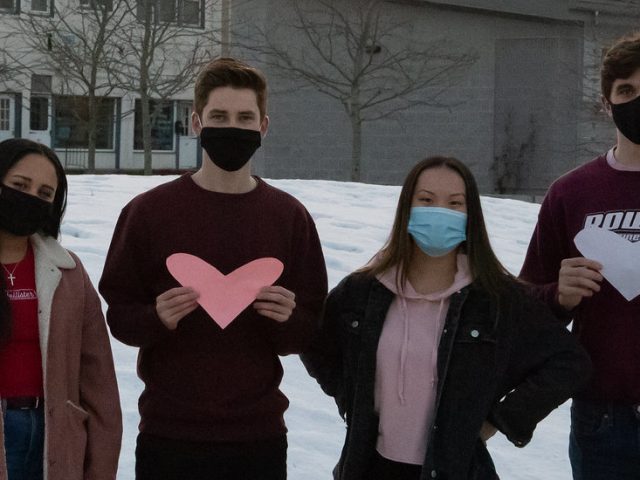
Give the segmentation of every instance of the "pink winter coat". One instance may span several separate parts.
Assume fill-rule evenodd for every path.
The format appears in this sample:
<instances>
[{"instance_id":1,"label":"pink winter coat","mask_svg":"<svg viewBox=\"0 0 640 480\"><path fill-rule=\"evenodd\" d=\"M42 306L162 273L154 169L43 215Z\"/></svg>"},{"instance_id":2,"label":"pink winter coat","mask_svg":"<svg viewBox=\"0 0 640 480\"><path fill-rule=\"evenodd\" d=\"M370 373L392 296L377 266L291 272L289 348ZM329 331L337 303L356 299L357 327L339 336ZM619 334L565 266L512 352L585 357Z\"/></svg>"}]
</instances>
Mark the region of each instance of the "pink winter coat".
<instances>
[{"instance_id":1,"label":"pink winter coat","mask_svg":"<svg viewBox=\"0 0 640 480\"><path fill-rule=\"evenodd\" d=\"M99 298L85 270L77 257L63 248L55 239L35 234L30 239L34 249L36 269L36 287L39 305L38 317L44 377L45 441L44 480L100 480L115 479L121 443L122 421L119 398L110 344ZM2 420L0 415L0 480L7 480Z\"/></svg>"}]
</instances>

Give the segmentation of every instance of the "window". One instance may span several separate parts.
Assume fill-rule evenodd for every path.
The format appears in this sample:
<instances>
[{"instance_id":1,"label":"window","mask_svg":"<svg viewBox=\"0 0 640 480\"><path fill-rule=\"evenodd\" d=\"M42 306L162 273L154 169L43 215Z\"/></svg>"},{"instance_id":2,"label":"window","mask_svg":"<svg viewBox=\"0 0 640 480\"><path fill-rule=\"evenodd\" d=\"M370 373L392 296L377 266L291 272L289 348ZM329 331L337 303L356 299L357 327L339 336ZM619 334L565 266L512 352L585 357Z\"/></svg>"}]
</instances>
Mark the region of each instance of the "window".
<instances>
[{"instance_id":1,"label":"window","mask_svg":"<svg viewBox=\"0 0 640 480\"><path fill-rule=\"evenodd\" d=\"M10 98L4 97L0 97L0 131L7 131L11 130L11 102Z\"/></svg>"},{"instance_id":2,"label":"window","mask_svg":"<svg viewBox=\"0 0 640 480\"><path fill-rule=\"evenodd\" d=\"M201 26L203 22L201 18L201 8L200 1L196 0L180 0L180 4L181 6L179 10L181 15L181 25L197 26Z\"/></svg>"},{"instance_id":3,"label":"window","mask_svg":"<svg viewBox=\"0 0 640 480\"><path fill-rule=\"evenodd\" d=\"M107 11L112 11L113 5L112 0L80 0L81 7L86 8L96 9L96 7L104 8Z\"/></svg>"},{"instance_id":4,"label":"window","mask_svg":"<svg viewBox=\"0 0 640 480\"><path fill-rule=\"evenodd\" d=\"M30 130L35 131L45 131L49 129L48 115L49 99L48 97L31 97L30 102Z\"/></svg>"},{"instance_id":5,"label":"window","mask_svg":"<svg viewBox=\"0 0 640 480\"><path fill-rule=\"evenodd\" d=\"M192 128L191 120L191 116L193 109L193 103L189 101L182 101L178 102L177 109L177 117L175 129L176 134L182 136L186 136L195 137L196 135Z\"/></svg>"},{"instance_id":6,"label":"window","mask_svg":"<svg viewBox=\"0 0 640 480\"><path fill-rule=\"evenodd\" d=\"M88 132L87 128L89 116L89 97L77 96L55 96L54 101L55 119L54 148L88 148ZM114 149L114 116L116 99L105 97L97 97L97 116L96 149Z\"/></svg>"},{"instance_id":7,"label":"window","mask_svg":"<svg viewBox=\"0 0 640 480\"><path fill-rule=\"evenodd\" d=\"M173 150L174 135L173 112L173 101L168 101L150 100L150 108L151 140L152 150L160 150L169 151ZM135 107L134 134L134 150L143 150L142 112L140 100L135 100Z\"/></svg>"},{"instance_id":8,"label":"window","mask_svg":"<svg viewBox=\"0 0 640 480\"><path fill-rule=\"evenodd\" d=\"M52 82L52 77L49 75L44 75L32 74L31 79L30 117L30 129L36 131L45 131L49 129L49 100L51 92Z\"/></svg>"},{"instance_id":9,"label":"window","mask_svg":"<svg viewBox=\"0 0 640 480\"><path fill-rule=\"evenodd\" d=\"M160 22L164 23L168 22L173 23L177 22L177 13L175 7L175 0L158 0L156 5L158 18Z\"/></svg>"},{"instance_id":10,"label":"window","mask_svg":"<svg viewBox=\"0 0 640 480\"><path fill-rule=\"evenodd\" d=\"M199 27L203 27L204 23L203 15L204 9L203 0L137 0L137 14L140 21L144 21L145 9L150 6L154 12L154 20L158 23L173 23L179 26Z\"/></svg>"},{"instance_id":11,"label":"window","mask_svg":"<svg viewBox=\"0 0 640 480\"><path fill-rule=\"evenodd\" d=\"M51 93L52 85L52 77L49 75L41 75L35 74L31 76L31 90L32 94L36 93L49 94Z\"/></svg>"},{"instance_id":12,"label":"window","mask_svg":"<svg viewBox=\"0 0 640 480\"><path fill-rule=\"evenodd\" d=\"M15 0L0 0L0 11L6 12L9 11L15 13L17 13L16 5L15 4Z\"/></svg>"},{"instance_id":13,"label":"window","mask_svg":"<svg viewBox=\"0 0 640 480\"><path fill-rule=\"evenodd\" d=\"M44 12L48 12L49 8L48 4L48 0L31 0L31 11Z\"/></svg>"}]
</instances>

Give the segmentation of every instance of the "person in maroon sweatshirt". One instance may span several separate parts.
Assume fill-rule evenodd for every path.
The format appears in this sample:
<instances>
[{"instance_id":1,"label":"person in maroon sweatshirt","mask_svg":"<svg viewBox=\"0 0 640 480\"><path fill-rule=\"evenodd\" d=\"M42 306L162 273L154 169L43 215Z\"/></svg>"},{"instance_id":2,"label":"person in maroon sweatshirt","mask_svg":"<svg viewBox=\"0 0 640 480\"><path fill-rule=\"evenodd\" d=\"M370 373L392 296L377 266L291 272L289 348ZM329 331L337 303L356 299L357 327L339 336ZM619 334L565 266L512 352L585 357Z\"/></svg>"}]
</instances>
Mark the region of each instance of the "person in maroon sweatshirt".
<instances>
[{"instance_id":1,"label":"person in maroon sweatshirt","mask_svg":"<svg viewBox=\"0 0 640 480\"><path fill-rule=\"evenodd\" d=\"M267 131L266 82L262 72L235 59L223 58L208 63L196 80L192 125L205 151L202 168L139 195L124 207L116 226L99 287L108 305L107 320L113 335L126 344L139 347L138 373L145 387L139 401L141 419L136 451L136 478L140 480L256 479L277 480L286 479L286 430L283 414L289 403L279 387L284 372L278 356L301 352L309 341L327 291L326 269L314 221L300 202L251 174L251 158ZM273 286L264 286L254 301L223 330L197 303L198 293L177 283L166 267L166 259L177 252L197 256L225 275L258 258L273 257L281 261L285 270Z\"/></svg>"},{"instance_id":2,"label":"person in maroon sweatshirt","mask_svg":"<svg viewBox=\"0 0 640 480\"><path fill-rule=\"evenodd\" d=\"M636 480L640 478L640 294L640 148L640 34L619 39L606 53L601 70L602 99L607 114L613 119L617 133L617 145L594 160L564 175L552 184L543 202L520 277L537 285L538 292L555 310L560 317L573 322L573 331L590 354L594 369L589 387L574 398L571 410L571 428L569 452L574 480ZM598 228L618 235L622 243L617 247L605 242L601 254L592 255L605 260L607 249L623 247L624 256L618 265L583 257L573 240L582 229ZM625 268L634 273L630 280L630 290L624 295L605 278L606 273Z\"/></svg>"}]
</instances>

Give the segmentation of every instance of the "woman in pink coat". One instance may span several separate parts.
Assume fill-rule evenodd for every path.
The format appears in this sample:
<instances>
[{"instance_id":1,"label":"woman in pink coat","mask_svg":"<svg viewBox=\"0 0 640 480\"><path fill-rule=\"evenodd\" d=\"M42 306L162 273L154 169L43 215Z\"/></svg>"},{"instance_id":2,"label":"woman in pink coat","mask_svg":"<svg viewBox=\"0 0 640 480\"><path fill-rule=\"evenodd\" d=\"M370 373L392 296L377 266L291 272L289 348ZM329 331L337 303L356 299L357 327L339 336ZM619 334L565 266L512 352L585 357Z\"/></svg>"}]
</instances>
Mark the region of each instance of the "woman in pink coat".
<instances>
[{"instance_id":1,"label":"woman in pink coat","mask_svg":"<svg viewBox=\"0 0 640 480\"><path fill-rule=\"evenodd\" d=\"M0 446L0 480L47 480L115 479L122 432L121 412L111 350L99 299L79 259L60 245L57 240L66 203L67 185L64 170L54 152L46 146L24 139L10 139L0 143L0 313L0 396L2 408Z\"/></svg>"}]
</instances>

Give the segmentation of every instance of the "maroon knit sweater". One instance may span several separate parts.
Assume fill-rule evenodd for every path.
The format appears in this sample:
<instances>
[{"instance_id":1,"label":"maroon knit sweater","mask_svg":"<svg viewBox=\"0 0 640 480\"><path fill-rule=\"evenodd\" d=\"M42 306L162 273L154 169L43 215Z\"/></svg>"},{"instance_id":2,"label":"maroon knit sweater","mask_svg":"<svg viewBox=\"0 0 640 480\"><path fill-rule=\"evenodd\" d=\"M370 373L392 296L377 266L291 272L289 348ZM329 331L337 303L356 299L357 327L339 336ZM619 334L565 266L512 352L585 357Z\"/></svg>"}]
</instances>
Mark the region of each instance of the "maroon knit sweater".
<instances>
[{"instance_id":1,"label":"maroon knit sweater","mask_svg":"<svg viewBox=\"0 0 640 480\"><path fill-rule=\"evenodd\" d=\"M275 437L286 433L283 416L289 402L279 389L283 371L278 355L300 352L307 344L327 291L326 269L314 221L299 201L259 179L256 189L244 194L227 194L207 191L197 186L188 174L135 197L123 210L116 226L99 287L108 305L107 320L113 336L129 345L140 347L137 373L146 385L139 401L142 432L169 438L193 441L242 441ZM198 256L226 274L257 258L274 256L284 263L284 272L276 283L294 292L297 306L288 322L280 323L259 315L250 305L224 331L200 308L182 319L174 332L165 328L155 312L155 297L178 284L168 271L164 262L169 255L180 252Z\"/></svg>"},{"instance_id":2,"label":"maroon knit sweater","mask_svg":"<svg viewBox=\"0 0 640 480\"><path fill-rule=\"evenodd\" d=\"M556 298L558 273L562 259L582 256L574 244L574 236L587 225L593 225L613 231L639 247L636 251L640 252L640 187L640 172L615 170L608 164L604 155L560 177L550 188L541 207L538 220L520 276L525 280L543 286L540 292L548 304L559 309ZM640 403L640 296L628 302L608 281L603 280L600 291L589 298L585 298L571 314L573 321L573 330L592 358L594 369L590 386L581 396L595 400L626 404Z\"/></svg>"}]
</instances>

